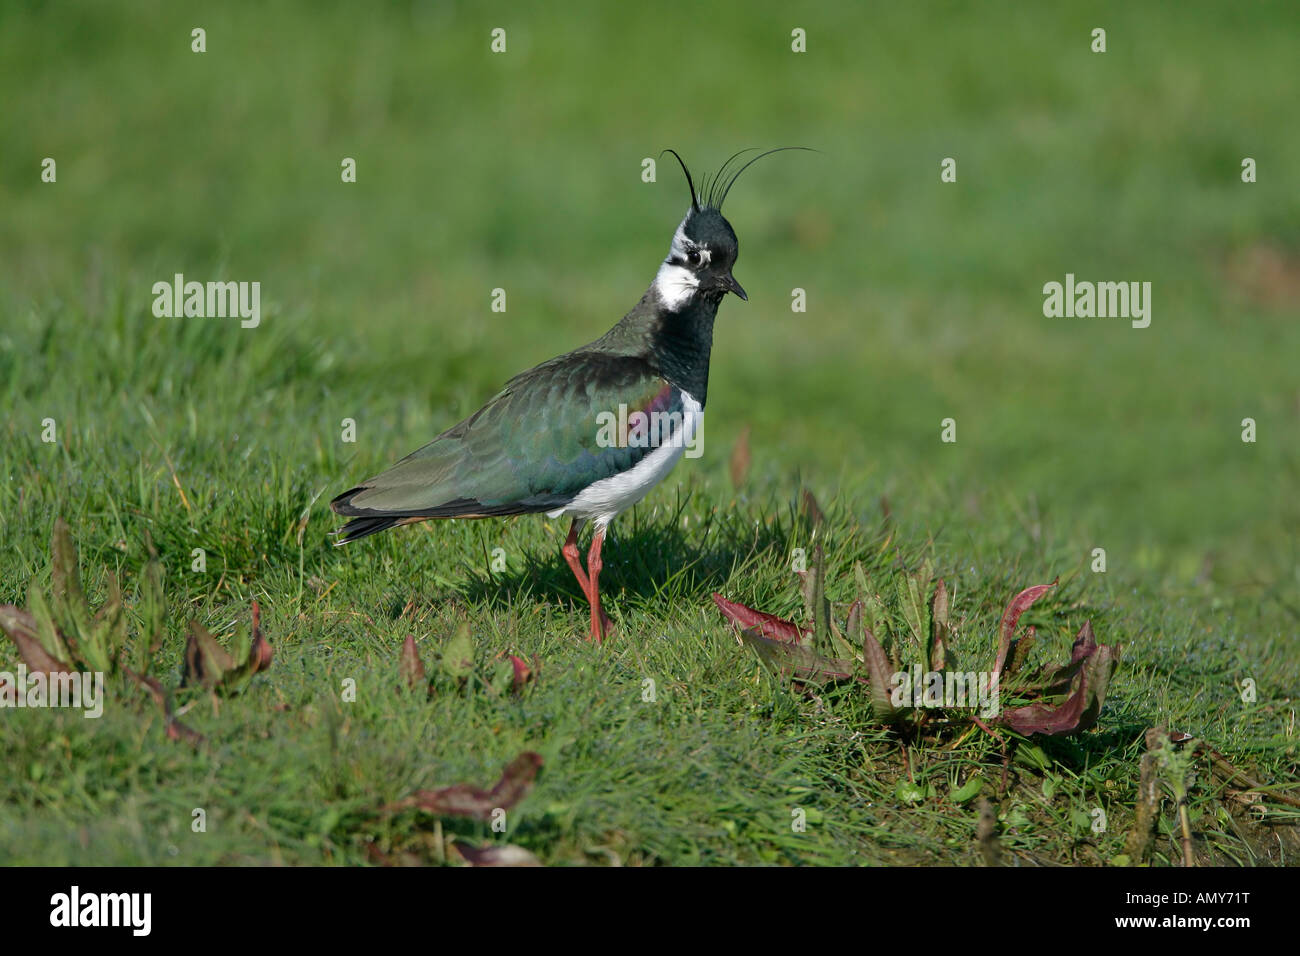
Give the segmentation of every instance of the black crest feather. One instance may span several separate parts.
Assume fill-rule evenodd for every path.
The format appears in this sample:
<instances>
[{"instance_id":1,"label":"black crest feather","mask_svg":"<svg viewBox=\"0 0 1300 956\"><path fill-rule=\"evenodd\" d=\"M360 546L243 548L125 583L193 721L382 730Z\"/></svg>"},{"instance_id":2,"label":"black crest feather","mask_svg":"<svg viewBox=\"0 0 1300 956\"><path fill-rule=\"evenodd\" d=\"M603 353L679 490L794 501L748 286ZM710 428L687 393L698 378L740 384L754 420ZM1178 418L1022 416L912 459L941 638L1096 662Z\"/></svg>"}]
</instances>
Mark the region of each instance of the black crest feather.
<instances>
[{"instance_id":1,"label":"black crest feather","mask_svg":"<svg viewBox=\"0 0 1300 956\"><path fill-rule=\"evenodd\" d=\"M692 203L692 209L699 210L699 204L696 191L689 171L681 157L675 150L669 148L660 153L661 158L664 153L670 153L676 158L684 173L690 190Z\"/></svg>"},{"instance_id":2,"label":"black crest feather","mask_svg":"<svg viewBox=\"0 0 1300 956\"><path fill-rule=\"evenodd\" d=\"M729 157L711 178L706 175L702 184L703 188L702 193L697 193L692 177L685 163L675 150L668 148L661 152L660 157L665 153L670 153L676 158L684 173L691 193L692 210L701 211L700 196L704 197L704 208L709 208L719 211L728 194L741 174L757 161L773 153L790 150L818 151L808 147L796 146L774 148L760 153L746 162L733 172L730 172L732 165L745 154L756 151L759 147L752 147L741 150Z\"/></svg>"},{"instance_id":3,"label":"black crest feather","mask_svg":"<svg viewBox=\"0 0 1300 956\"><path fill-rule=\"evenodd\" d=\"M808 147L798 146L794 147L779 147L765 151L747 161L728 177L725 175L732 162L745 153L752 151L757 148L750 148L739 152L730 157L714 178L708 189L707 204L720 211L723 204L732 187L743 172L760 159L778 152L791 150L816 151Z\"/></svg>"}]
</instances>

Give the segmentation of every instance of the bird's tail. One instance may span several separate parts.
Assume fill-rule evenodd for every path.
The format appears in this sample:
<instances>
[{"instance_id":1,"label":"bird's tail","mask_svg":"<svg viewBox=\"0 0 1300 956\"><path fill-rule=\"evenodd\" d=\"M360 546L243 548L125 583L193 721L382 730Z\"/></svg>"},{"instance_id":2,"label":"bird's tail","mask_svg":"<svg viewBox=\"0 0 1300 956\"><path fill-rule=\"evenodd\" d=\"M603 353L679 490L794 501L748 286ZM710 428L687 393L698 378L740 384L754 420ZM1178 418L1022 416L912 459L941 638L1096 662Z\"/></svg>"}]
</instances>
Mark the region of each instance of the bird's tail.
<instances>
[{"instance_id":1,"label":"bird's tail","mask_svg":"<svg viewBox=\"0 0 1300 956\"><path fill-rule=\"evenodd\" d=\"M386 516L384 517L363 517L355 518L333 533L336 537L334 546L340 546L389 529L405 523L407 519L403 516Z\"/></svg>"},{"instance_id":2,"label":"bird's tail","mask_svg":"<svg viewBox=\"0 0 1300 956\"><path fill-rule=\"evenodd\" d=\"M351 502L352 497L365 488L357 487L343 493L331 501L330 506L335 513L352 518L345 525L332 533L337 538L333 543L338 546L399 526L418 522L425 519L420 516L401 514L359 514L360 509L355 509Z\"/></svg>"}]
</instances>

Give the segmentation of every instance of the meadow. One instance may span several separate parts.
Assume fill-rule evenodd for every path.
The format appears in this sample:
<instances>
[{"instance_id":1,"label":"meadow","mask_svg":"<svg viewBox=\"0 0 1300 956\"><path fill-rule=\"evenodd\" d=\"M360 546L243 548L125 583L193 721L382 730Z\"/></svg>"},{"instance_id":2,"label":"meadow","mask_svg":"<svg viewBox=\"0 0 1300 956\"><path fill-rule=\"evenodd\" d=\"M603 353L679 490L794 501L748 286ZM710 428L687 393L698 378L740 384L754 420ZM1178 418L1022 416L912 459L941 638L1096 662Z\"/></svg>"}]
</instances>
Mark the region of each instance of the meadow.
<instances>
[{"instance_id":1,"label":"meadow","mask_svg":"<svg viewBox=\"0 0 1300 956\"><path fill-rule=\"evenodd\" d=\"M192 619L229 643L256 600L275 661L229 698L184 689L176 701L203 744L172 740L147 694L115 675L100 720L63 710L0 709L0 861L33 864L412 864L456 862L452 845L514 844L550 865L941 863L1052 864L1183 863L1176 791L1183 786L1196 863L1291 864L1297 852L1297 735L1300 639L1300 130L1294 121L1300 12L1279 4L857 5L758 3L611 5L585 1L560 5L275 3L220 9L172 4L7 4L0 8L0 604L27 605L31 583L49 591L54 519L68 522L93 605L120 579L132 643L141 639L143 581L153 547L165 572L166 632L154 673L174 687ZM598 337L635 303L653 276L689 198L667 158L644 183L643 161L672 146L701 174L747 146L816 148L771 156L744 174L727 202L749 302L725 301L716 328L704 449L612 528L601 583L618 631L599 648L586 641L586 604L558 552L568 527L542 518L428 523L334 549L328 500L470 414L516 372ZM1060 580L1022 619L1038 629L1034 663L1062 662L1084 620L1123 656L1092 730L1008 744L983 732L899 740L854 685L810 689L768 672L717 611L713 593L792 619L804 613L792 552L825 552L827 597L842 621L860 566L894 633L910 627L898 583L928 565L951 593L952 651L968 670L993 660L1003 607L1023 587ZM1176 771L1142 860L1132 856L1146 730L1158 726L1195 735L1263 786L1227 780L1204 758ZM466 782L486 788L524 750L543 758L535 785L497 833L486 823L391 808L419 790ZM1045 317L1043 285L1066 278L1151 282L1151 320ZM153 285L186 279L260 282L262 320L155 317ZM413 634L433 692L406 691L400 648ZM466 621L474 650L467 676L436 663ZM535 678L517 694L499 681L509 654L529 662ZM0 640L0 672L17 667L17 650Z\"/></svg>"}]
</instances>

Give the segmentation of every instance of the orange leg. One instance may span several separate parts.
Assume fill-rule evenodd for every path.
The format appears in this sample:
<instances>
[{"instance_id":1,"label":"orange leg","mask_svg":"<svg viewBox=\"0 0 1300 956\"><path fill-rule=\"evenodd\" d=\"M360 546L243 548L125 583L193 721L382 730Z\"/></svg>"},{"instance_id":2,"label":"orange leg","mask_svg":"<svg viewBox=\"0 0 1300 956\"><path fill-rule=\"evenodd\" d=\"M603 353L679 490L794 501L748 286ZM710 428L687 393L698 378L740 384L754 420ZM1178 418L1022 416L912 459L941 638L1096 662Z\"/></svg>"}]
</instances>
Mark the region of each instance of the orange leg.
<instances>
[{"instance_id":1,"label":"orange leg","mask_svg":"<svg viewBox=\"0 0 1300 956\"><path fill-rule=\"evenodd\" d=\"M592 550L589 554L588 562L591 566L594 554L594 570L589 578L581 565L577 543L578 532L581 524L580 519L574 519L565 543L562 548L562 553L579 584L592 609L592 622L591 639L601 642L605 634L612 630L612 623L600 605L599 594L595 587L601 566L600 551L603 542L603 530L593 535Z\"/></svg>"},{"instance_id":2,"label":"orange leg","mask_svg":"<svg viewBox=\"0 0 1300 956\"><path fill-rule=\"evenodd\" d=\"M590 600L590 586L587 575L582 567L580 562L577 541L580 524L579 519L574 518L568 536L562 548L562 554L575 576L585 596Z\"/></svg>"},{"instance_id":3,"label":"orange leg","mask_svg":"<svg viewBox=\"0 0 1300 956\"><path fill-rule=\"evenodd\" d=\"M605 531L604 527L596 527L588 555L587 567L590 586L588 597L591 609L591 638L598 643L602 643L607 619L601 607L598 580L602 568L601 553Z\"/></svg>"}]
</instances>

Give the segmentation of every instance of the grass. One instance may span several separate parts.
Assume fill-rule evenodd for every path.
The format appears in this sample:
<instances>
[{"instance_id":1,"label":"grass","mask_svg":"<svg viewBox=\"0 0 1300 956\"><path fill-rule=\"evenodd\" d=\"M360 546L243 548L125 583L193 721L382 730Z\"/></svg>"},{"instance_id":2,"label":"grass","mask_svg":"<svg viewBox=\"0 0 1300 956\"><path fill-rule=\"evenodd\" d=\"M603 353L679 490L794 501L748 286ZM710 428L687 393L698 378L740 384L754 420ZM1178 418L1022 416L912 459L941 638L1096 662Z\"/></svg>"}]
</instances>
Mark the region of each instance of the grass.
<instances>
[{"instance_id":1,"label":"grass","mask_svg":"<svg viewBox=\"0 0 1300 956\"><path fill-rule=\"evenodd\" d=\"M56 514L71 523L92 594L116 571L131 600L151 538L166 565L170 625L161 671L178 672L189 618L226 637L258 599L274 667L218 709L194 695L185 719L209 739L198 751L169 741L140 692L115 682L102 720L62 711L6 710L0 718L0 859L30 863L438 863L446 836L521 844L547 863L978 863L975 805L951 800L952 785L978 774L1011 862L1104 864L1121 855L1133 817L1145 728L1161 724L1198 734L1266 782L1295 785L1300 592L1295 297L1300 275L1294 98L1295 14L1275 7L1092 5L1065 11L903 7L860 12L734 5L725 38L695 28L698 11L588 5L555 14L392 3L360 21L346 4L196 13L161 4L0 11L0 56L10 67L0 131L5 220L0 232L0 602L23 603L30 579L48 584L48 539ZM749 303L727 302L718 322L705 450L613 528L602 581L620 632L599 650L584 642L585 605L557 551L567 529L539 518L426 525L333 550L326 501L471 411L511 374L602 333L643 290L684 206L679 176L640 183L640 160L671 144L702 171L743 146L796 143L823 151L772 157L746 174L728 201ZM958 658L970 668L991 660L1001 607L1023 585L1062 580L1025 618L1041 632L1040 661L1060 661L1084 618L1125 653L1096 731L1019 748L1003 794L999 746L982 736L918 743L908 757L934 796L908 803L902 754L852 690L805 695L768 676L725 629L710 592L789 616L800 608L790 551L819 542L840 573L861 559L875 588L928 558L952 588ZM1297 853L1294 810L1234 795L1204 767L1188 800L1199 862L1291 863ZM410 633L430 661L465 616L483 674L506 652L541 661L538 683L519 699L440 679L429 701L398 691L398 649ZM376 812L417 789L465 781L485 786L524 748L546 763L503 837L483 825ZM1041 286L1065 275L1153 282L1153 325L1043 318ZM154 319L150 286L174 275L262 281L264 322ZM1176 814L1165 805L1151 862L1179 863ZM727 478L730 449L748 425L753 464L738 490ZM816 538L793 504L807 487L828 511ZM508 54L487 53L488 30L507 26ZM1108 53L1087 52L1092 26L1108 27ZM793 25L809 30L809 53L788 53ZM939 184L942 157L958 158L958 184ZM338 182L341 157L358 158L358 183ZM57 184L38 182L42 157L58 159ZM208 53L188 51L194 25L207 27ZM808 313L789 312L791 288L808 290ZM1258 183L1238 179L1245 155L1259 160ZM943 418L958 420L957 444L938 440ZM508 312L489 311L494 287L508 289ZM1245 416L1258 421L1259 442L1240 442ZM357 443L340 441L342 419L357 420ZM1095 547L1107 549L1107 573L1090 571ZM808 810L807 832L791 831L793 809ZM41 442L43 419L55 419L58 443ZM191 832L193 809L206 810L207 833ZM842 572L830 597L852 599Z\"/></svg>"}]
</instances>

